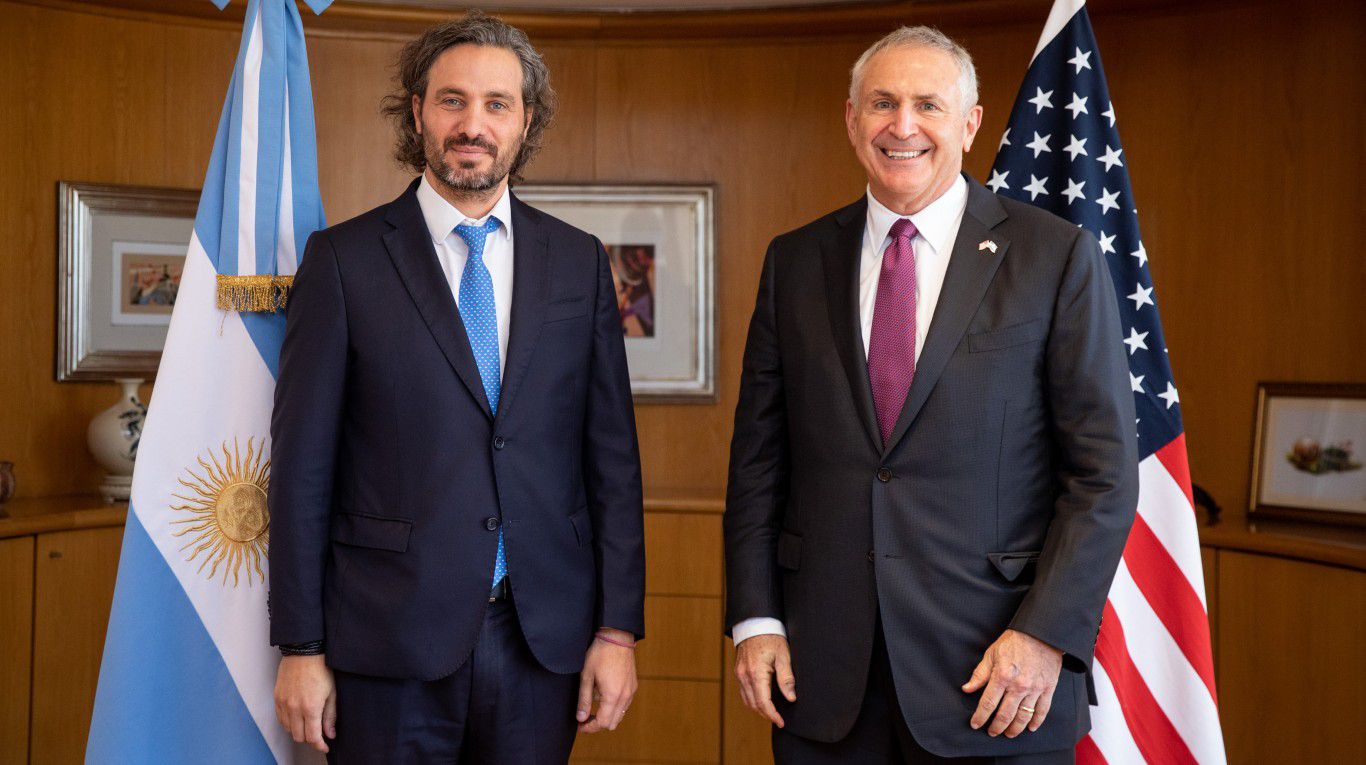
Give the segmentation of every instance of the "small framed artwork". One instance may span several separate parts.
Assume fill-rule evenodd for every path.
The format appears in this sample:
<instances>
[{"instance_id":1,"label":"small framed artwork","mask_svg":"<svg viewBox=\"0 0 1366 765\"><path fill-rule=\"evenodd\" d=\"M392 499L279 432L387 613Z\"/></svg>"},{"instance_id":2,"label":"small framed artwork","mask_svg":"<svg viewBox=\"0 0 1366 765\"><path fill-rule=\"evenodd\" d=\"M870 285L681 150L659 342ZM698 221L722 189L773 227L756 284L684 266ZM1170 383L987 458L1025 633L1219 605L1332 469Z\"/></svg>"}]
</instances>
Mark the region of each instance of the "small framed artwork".
<instances>
[{"instance_id":1,"label":"small framed artwork","mask_svg":"<svg viewBox=\"0 0 1366 765\"><path fill-rule=\"evenodd\" d=\"M633 393L637 399L688 401L714 401L713 310L714 251L713 186L643 185L583 185L531 184L514 188L519 199L599 237L610 257L623 328Z\"/></svg>"},{"instance_id":2,"label":"small framed artwork","mask_svg":"<svg viewBox=\"0 0 1366 765\"><path fill-rule=\"evenodd\" d=\"M1366 445L1366 384L1260 383L1258 388L1249 517L1269 517L1361 526L1366 526L1366 470L1362 450Z\"/></svg>"},{"instance_id":3,"label":"small framed artwork","mask_svg":"<svg viewBox=\"0 0 1366 765\"><path fill-rule=\"evenodd\" d=\"M58 298L56 372L58 381L107 380L118 378L154 378L177 295L200 195L192 190L60 182L59 187Z\"/></svg>"}]
</instances>

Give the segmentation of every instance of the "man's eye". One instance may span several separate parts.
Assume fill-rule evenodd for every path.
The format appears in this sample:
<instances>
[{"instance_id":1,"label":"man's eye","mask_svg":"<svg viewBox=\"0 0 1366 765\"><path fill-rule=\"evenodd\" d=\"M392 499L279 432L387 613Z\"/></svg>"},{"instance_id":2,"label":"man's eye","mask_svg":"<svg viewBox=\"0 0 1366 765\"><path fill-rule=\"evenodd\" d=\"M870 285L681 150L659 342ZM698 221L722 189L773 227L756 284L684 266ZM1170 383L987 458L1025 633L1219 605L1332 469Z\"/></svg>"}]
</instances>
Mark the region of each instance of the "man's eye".
<instances>
[{"instance_id":1,"label":"man's eye","mask_svg":"<svg viewBox=\"0 0 1366 765\"><path fill-rule=\"evenodd\" d=\"M874 103L874 108L876 109L883 110L893 108L893 104L889 101L885 100L880 100Z\"/></svg>"},{"instance_id":2,"label":"man's eye","mask_svg":"<svg viewBox=\"0 0 1366 765\"><path fill-rule=\"evenodd\" d=\"M507 109L507 105L501 102L493 102L489 105L491 109L499 110L503 110Z\"/></svg>"},{"instance_id":3,"label":"man's eye","mask_svg":"<svg viewBox=\"0 0 1366 765\"><path fill-rule=\"evenodd\" d=\"M926 102L921 104L921 110L926 111L934 111L939 109L938 105L930 102Z\"/></svg>"}]
</instances>

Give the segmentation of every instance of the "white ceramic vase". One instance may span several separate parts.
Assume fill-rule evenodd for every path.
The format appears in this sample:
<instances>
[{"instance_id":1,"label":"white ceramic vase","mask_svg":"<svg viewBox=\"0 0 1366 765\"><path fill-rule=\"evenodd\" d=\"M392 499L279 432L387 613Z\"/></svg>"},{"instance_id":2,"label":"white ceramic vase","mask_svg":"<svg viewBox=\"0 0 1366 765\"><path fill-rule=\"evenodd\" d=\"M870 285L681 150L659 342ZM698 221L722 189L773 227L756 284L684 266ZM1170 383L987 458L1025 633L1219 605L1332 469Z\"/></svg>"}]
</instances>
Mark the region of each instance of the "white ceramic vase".
<instances>
[{"instance_id":1,"label":"white ceramic vase","mask_svg":"<svg viewBox=\"0 0 1366 765\"><path fill-rule=\"evenodd\" d=\"M88 427L87 440L90 452L107 473L99 491L106 502L125 501L129 499L134 466L146 413L146 406L139 400L138 391L142 379L119 379L114 382L121 387L121 395L118 401L107 409L95 416Z\"/></svg>"}]
</instances>

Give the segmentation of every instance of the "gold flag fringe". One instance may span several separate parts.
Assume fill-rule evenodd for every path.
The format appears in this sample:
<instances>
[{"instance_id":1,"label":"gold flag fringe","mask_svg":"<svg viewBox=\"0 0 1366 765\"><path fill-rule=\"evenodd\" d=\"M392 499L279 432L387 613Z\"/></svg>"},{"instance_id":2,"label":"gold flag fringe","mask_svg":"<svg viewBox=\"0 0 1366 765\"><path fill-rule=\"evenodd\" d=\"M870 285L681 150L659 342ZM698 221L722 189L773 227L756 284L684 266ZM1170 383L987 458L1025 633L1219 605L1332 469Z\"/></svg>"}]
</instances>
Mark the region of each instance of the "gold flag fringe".
<instances>
[{"instance_id":1,"label":"gold flag fringe","mask_svg":"<svg viewBox=\"0 0 1366 765\"><path fill-rule=\"evenodd\" d=\"M293 284L293 276L261 275L221 275L217 275L217 307L224 310L233 310L241 312L264 312L268 313L285 308L287 304L289 292Z\"/></svg>"}]
</instances>

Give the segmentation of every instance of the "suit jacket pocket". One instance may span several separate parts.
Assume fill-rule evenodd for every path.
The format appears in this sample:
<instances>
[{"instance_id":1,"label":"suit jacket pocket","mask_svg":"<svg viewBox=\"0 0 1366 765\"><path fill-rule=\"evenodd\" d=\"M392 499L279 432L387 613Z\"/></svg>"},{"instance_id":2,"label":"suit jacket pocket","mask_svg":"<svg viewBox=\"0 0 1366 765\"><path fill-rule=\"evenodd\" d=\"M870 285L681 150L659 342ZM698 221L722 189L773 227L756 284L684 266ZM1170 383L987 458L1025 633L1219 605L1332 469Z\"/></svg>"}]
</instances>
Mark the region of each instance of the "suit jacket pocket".
<instances>
[{"instance_id":1,"label":"suit jacket pocket","mask_svg":"<svg viewBox=\"0 0 1366 765\"><path fill-rule=\"evenodd\" d=\"M348 545L398 552L406 552L408 545L413 522L409 520L351 513L339 513L332 524L331 539L335 542Z\"/></svg>"},{"instance_id":2,"label":"suit jacket pocket","mask_svg":"<svg viewBox=\"0 0 1366 765\"><path fill-rule=\"evenodd\" d=\"M798 570L800 563L802 540L802 536L786 531L782 531L779 536L776 551L776 561L778 566L790 570Z\"/></svg>"},{"instance_id":3,"label":"suit jacket pocket","mask_svg":"<svg viewBox=\"0 0 1366 765\"><path fill-rule=\"evenodd\" d=\"M574 530L579 546L587 546L592 540L594 535L592 522L587 512L586 507L581 507L569 516L569 520Z\"/></svg>"},{"instance_id":4,"label":"suit jacket pocket","mask_svg":"<svg viewBox=\"0 0 1366 765\"><path fill-rule=\"evenodd\" d=\"M543 323L548 323L580 317L588 313L588 301L586 297L576 297L558 301L547 306L544 316Z\"/></svg>"},{"instance_id":5,"label":"suit jacket pocket","mask_svg":"<svg viewBox=\"0 0 1366 765\"><path fill-rule=\"evenodd\" d=\"M1040 556L1040 551L1027 551L1023 552L1000 552L988 553L987 557L1000 574L1008 581L1014 582L1020 579L1027 569L1031 573Z\"/></svg>"},{"instance_id":6,"label":"suit jacket pocket","mask_svg":"<svg viewBox=\"0 0 1366 765\"><path fill-rule=\"evenodd\" d=\"M982 352L1002 349L1033 342L1043 339L1047 333L1048 326L1044 318L1002 328L968 335L968 344L971 352Z\"/></svg>"}]
</instances>

